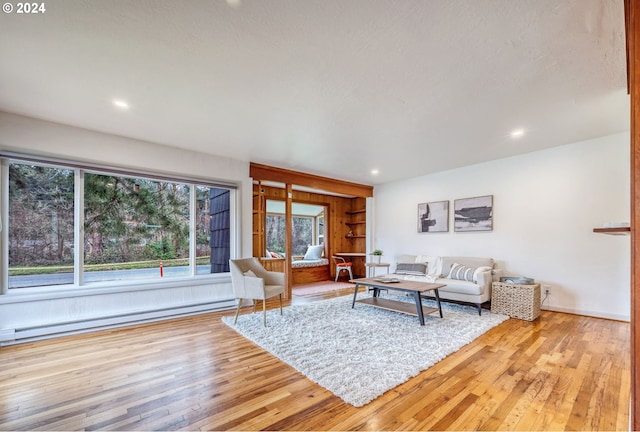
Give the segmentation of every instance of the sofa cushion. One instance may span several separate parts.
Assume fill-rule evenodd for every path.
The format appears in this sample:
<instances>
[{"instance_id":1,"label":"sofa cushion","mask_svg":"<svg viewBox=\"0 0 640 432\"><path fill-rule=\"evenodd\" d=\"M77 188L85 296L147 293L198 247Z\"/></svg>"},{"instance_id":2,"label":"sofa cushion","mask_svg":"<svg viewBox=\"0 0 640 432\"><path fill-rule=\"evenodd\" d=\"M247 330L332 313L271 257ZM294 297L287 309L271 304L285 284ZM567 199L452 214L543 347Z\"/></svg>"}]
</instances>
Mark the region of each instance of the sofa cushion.
<instances>
[{"instance_id":1,"label":"sofa cushion","mask_svg":"<svg viewBox=\"0 0 640 432\"><path fill-rule=\"evenodd\" d=\"M397 263L395 271L396 274L413 275L421 275L423 276L427 274L428 267L427 263Z\"/></svg>"},{"instance_id":2,"label":"sofa cushion","mask_svg":"<svg viewBox=\"0 0 640 432\"><path fill-rule=\"evenodd\" d=\"M447 297L447 293L455 293L459 294L479 296L485 292L484 288L478 284L472 282L440 278L435 280L435 283L441 284L445 284L446 286L439 289L439 291L441 294L441 298L446 299Z\"/></svg>"}]
</instances>

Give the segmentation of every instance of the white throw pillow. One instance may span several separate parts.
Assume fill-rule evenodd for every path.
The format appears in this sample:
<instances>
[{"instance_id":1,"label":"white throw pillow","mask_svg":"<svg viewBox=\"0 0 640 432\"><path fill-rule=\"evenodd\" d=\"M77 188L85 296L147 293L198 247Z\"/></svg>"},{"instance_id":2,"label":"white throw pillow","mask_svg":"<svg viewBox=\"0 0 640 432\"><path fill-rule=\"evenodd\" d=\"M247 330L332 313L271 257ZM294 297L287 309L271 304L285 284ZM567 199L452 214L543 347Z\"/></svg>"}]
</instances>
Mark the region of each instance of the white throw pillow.
<instances>
[{"instance_id":1,"label":"white throw pillow","mask_svg":"<svg viewBox=\"0 0 640 432\"><path fill-rule=\"evenodd\" d=\"M306 260L316 260L321 259L322 255L324 251L324 245L322 244L320 245L308 246L308 248L303 259Z\"/></svg>"},{"instance_id":2,"label":"white throw pillow","mask_svg":"<svg viewBox=\"0 0 640 432\"><path fill-rule=\"evenodd\" d=\"M442 261L440 256L418 255L416 258L415 262L424 262L428 264L428 275L435 276L439 276L442 270Z\"/></svg>"}]
</instances>

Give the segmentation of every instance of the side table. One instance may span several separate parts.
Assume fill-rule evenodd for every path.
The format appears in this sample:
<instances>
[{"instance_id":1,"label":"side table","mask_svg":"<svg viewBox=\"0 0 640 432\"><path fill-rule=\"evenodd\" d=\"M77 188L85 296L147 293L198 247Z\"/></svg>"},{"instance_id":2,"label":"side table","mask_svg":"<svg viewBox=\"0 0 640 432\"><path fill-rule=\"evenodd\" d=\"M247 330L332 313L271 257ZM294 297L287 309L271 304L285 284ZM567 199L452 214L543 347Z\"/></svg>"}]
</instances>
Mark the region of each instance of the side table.
<instances>
[{"instance_id":1,"label":"side table","mask_svg":"<svg viewBox=\"0 0 640 432\"><path fill-rule=\"evenodd\" d=\"M540 314L541 299L540 284L517 284L501 282L493 282L492 287L491 310L492 313L504 314L514 318L518 318L523 320L532 321L538 318Z\"/></svg>"},{"instance_id":2,"label":"side table","mask_svg":"<svg viewBox=\"0 0 640 432\"><path fill-rule=\"evenodd\" d=\"M376 268L380 267L385 268L386 268L387 274L389 273L390 264L388 263L380 263L368 262L364 264L367 268L367 277L375 277L376 275Z\"/></svg>"}]
</instances>

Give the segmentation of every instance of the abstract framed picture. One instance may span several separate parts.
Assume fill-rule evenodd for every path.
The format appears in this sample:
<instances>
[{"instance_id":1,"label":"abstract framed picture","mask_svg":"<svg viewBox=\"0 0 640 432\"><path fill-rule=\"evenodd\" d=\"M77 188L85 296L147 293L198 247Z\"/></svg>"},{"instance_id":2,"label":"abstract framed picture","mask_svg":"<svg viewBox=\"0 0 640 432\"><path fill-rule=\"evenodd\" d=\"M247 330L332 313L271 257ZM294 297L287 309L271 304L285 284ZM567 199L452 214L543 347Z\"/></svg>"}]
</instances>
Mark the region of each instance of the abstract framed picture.
<instances>
[{"instance_id":1,"label":"abstract framed picture","mask_svg":"<svg viewBox=\"0 0 640 432\"><path fill-rule=\"evenodd\" d=\"M470 198L460 199L454 200L454 231L459 232L482 231L491 231L493 228L493 195L488 195Z\"/></svg>"},{"instance_id":2,"label":"abstract framed picture","mask_svg":"<svg viewBox=\"0 0 640 432\"><path fill-rule=\"evenodd\" d=\"M449 232L449 200L445 201L441 201L418 204L418 233L445 232Z\"/></svg>"}]
</instances>

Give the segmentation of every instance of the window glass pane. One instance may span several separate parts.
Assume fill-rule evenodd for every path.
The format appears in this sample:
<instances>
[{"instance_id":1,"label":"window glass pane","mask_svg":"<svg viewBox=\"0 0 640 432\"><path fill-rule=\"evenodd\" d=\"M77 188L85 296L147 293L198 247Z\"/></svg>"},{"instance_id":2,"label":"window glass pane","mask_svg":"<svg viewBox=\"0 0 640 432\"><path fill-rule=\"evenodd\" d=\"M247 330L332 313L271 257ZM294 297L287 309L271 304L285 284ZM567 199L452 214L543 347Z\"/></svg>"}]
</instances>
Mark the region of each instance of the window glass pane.
<instances>
[{"instance_id":1,"label":"window glass pane","mask_svg":"<svg viewBox=\"0 0 640 432\"><path fill-rule=\"evenodd\" d=\"M285 219L284 215L272 214L267 214L266 219L266 246L267 250L281 254L285 254Z\"/></svg>"},{"instance_id":2,"label":"window glass pane","mask_svg":"<svg viewBox=\"0 0 640 432\"><path fill-rule=\"evenodd\" d=\"M73 283L74 247L74 174L73 170L29 164L9 163L9 219L8 223L9 249L9 288L19 288Z\"/></svg>"},{"instance_id":3,"label":"window glass pane","mask_svg":"<svg viewBox=\"0 0 640 432\"><path fill-rule=\"evenodd\" d=\"M84 281L90 282L129 279L169 278L189 275L189 186L184 184L143 179L87 173L85 177L85 234Z\"/></svg>"},{"instance_id":4,"label":"window glass pane","mask_svg":"<svg viewBox=\"0 0 640 432\"><path fill-rule=\"evenodd\" d=\"M292 219L293 224L292 239L292 255L305 255L308 246L314 244L313 229L313 218L307 217L299 217L293 216Z\"/></svg>"}]
</instances>

